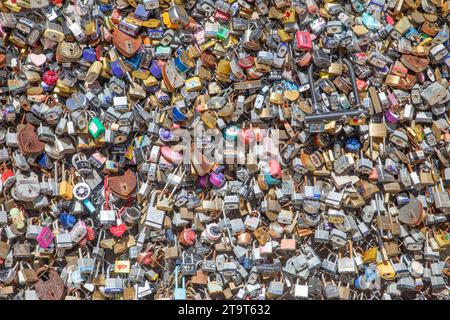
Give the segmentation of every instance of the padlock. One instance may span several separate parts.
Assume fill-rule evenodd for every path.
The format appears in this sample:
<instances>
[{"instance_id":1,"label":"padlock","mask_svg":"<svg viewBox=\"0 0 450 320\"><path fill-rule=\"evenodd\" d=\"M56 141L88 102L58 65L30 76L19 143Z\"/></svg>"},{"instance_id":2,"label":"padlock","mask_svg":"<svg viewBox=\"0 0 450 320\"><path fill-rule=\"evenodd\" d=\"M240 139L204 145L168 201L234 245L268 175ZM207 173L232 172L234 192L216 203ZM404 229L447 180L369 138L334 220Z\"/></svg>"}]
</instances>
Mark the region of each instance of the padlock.
<instances>
[{"instance_id":1,"label":"padlock","mask_svg":"<svg viewBox=\"0 0 450 320\"><path fill-rule=\"evenodd\" d=\"M107 269L107 275L106 275L104 291L107 294L113 294L122 293L124 290L124 283L122 278L118 277L112 277L111 278L110 273L112 267L113 269L114 265L109 265Z\"/></svg>"},{"instance_id":2,"label":"padlock","mask_svg":"<svg viewBox=\"0 0 450 320\"><path fill-rule=\"evenodd\" d=\"M71 200L73 196L73 188L72 179L70 175L69 180L66 180L66 172L64 162L62 164L62 180L60 184L59 185L59 194L63 199L67 200Z\"/></svg>"}]
</instances>

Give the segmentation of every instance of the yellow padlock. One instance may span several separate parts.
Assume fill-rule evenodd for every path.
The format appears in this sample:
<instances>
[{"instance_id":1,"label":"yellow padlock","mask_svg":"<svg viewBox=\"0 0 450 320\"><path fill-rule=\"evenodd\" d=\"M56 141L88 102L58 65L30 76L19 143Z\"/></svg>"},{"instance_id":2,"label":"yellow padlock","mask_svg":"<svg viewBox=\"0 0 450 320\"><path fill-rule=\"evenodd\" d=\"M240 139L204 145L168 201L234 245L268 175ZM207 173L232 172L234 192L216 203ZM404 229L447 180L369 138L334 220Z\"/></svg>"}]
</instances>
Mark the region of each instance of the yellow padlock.
<instances>
[{"instance_id":1,"label":"yellow padlock","mask_svg":"<svg viewBox=\"0 0 450 320\"><path fill-rule=\"evenodd\" d=\"M185 85L187 89L188 92L197 91L201 89L202 87L201 81L199 77L191 77L185 81Z\"/></svg>"},{"instance_id":2,"label":"yellow padlock","mask_svg":"<svg viewBox=\"0 0 450 320\"><path fill-rule=\"evenodd\" d=\"M154 86L158 84L158 80L153 76L149 76L148 78L143 80L143 85L146 87L150 87Z\"/></svg>"},{"instance_id":3,"label":"yellow padlock","mask_svg":"<svg viewBox=\"0 0 450 320\"><path fill-rule=\"evenodd\" d=\"M77 89L74 87L70 87L66 85L59 79L58 78L56 85L57 88L63 92L70 94L73 93L77 92Z\"/></svg>"},{"instance_id":4,"label":"yellow padlock","mask_svg":"<svg viewBox=\"0 0 450 320\"><path fill-rule=\"evenodd\" d=\"M387 261L380 263L377 265L377 269L379 273L381 278L385 280L391 280L395 279L396 273L394 268L393 267L391 262L390 261Z\"/></svg>"},{"instance_id":5,"label":"yellow padlock","mask_svg":"<svg viewBox=\"0 0 450 320\"><path fill-rule=\"evenodd\" d=\"M134 16L130 15L125 18L126 22L137 26L142 26L143 21L136 19Z\"/></svg>"},{"instance_id":6,"label":"yellow padlock","mask_svg":"<svg viewBox=\"0 0 450 320\"><path fill-rule=\"evenodd\" d=\"M216 44L217 40L216 39L212 39L207 42L201 45L200 44L200 48L203 52L204 51L211 48Z\"/></svg>"},{"instance_id":7,"label":"yellow padlock","mask_svg":"<svg viewBox=\"0 0 450 320\"><path fill-rule=\"evenodd\" d=\"M4 2L3 5L10 10L15 13L17 13L21 11L21 7L20 7L15 3L14 3L10 0L8 0Z\"/></svg>"},{"instance_id":8,"label":"yellow padlock","mask_svg":"<svg viewBox=\"0 0 450 320\"><path fill-rule=\"evenodd\" d=\"M292 40L293 39L292 36L283 29L278 29L277 32L278 35L283 42L288 42Z\"/></svg>"},{"instance_id":9,"label":"yellow padlock","mask_svg":"<svg viewBox=\"0 0 450 320\"><path fill-rule=\"evenodd\" d=\"M130 5L134 8L138 7L137 6L137 4L136 0L127 0Z\"/></svg>"},{"instance_id":10,"label":"yellow padlock","mask_svg":"<svg viewBox=\"0 0 450 320\"><path fill-rule=\"evenodd\" d=\"M363 260L364 264L369 264L376 261L378 251L377 247L372 247L363 252Z\"/></svg>"},{"instance_id":11,"label":"yellow padlock","mask_svg":"<svg viewBox=\"0 0 450 320\"><path fill-rule=\"evenodd\" d=\"M231 74L231 66L230 61L228 61L223 59L219 61L217 68L217 73L219 73L228 76Z\"/></svg>"},{"instance_id":12,"label":"yellow padlock","mask_svg":"<svg viewBox=\"0 0 450 320\"><path fill-rule=\"evenodd\" d=\"M207 110L209 111L206 111L202 114L201 119L209 129L212 129L216 127L217 122L217 118L216 114L211 111Z\"/></svg>"},{"instance_id":13,"label":"yellow padlock","mask_svg":"<svg viewBox=\"0 0 450 320\"><path fill-rule=\"evenodd\" d=\"M60 196L65 200L72 200L73 196L73 183L71 179L73 179L71 175L67 181L66 178L65 166L63 162L62 167L62 180L60 184L59 191Z\"/></svg>"},{"instance_id":14,"label":"yellow padlock","mask_svg":"<svg viewBox=\"0 0 450 320\"><path fill-rule=\"evenodd\" d=\"M284 12L282 20L283 25L284 24L291 23L295 23L296 21L296 12L294 8L292 7Z\"/></svg>"},{"instance_id":15,"label":"yellow padlock","mask_svg":"<svg viewBox=\"0 0 450 320\"><path fill-rule=\"evenodd\" d=\"M161 25L161 24L160 20L156 19L150 19L146 21L144 21L141 23L143 27L152 28L152 29L157 28Z\"/></svg>"},{"instance_id":16,"label":"yellow padlock","mask_svg":"<svg viewBox=\"0 0 450 320\"><path fill-rule=\"evenodd\" d=\"M137 78L135 79L146 80L150 75L150 71L146 70L139 69L141 70L133 70L132 73L132 77Z\"/></svg>"},{"instance_id":17,"label":"yellow padlock","mask_svg":"<svg viewBox=\"0 0 450 320\"><path fill-rule=\"evenodd\" d=\"M173 24L170 20L168 12L164 12L162 15L163 22L166 26L167 28L172 29L177 29L178 25L177 24Z\"/></svg>"},{"instance_id":18,"label":"yellow padlock","mask_svg":"<svg viewBox=\"0 0 450 320\"><path fill-rule=\"evenodd\" d=\"M85 28L85 32L86 36L91 36L95 34L96 34L97 30L97 25L94 21L90 21L86 24Z\"/></svg>"}]
</instances>

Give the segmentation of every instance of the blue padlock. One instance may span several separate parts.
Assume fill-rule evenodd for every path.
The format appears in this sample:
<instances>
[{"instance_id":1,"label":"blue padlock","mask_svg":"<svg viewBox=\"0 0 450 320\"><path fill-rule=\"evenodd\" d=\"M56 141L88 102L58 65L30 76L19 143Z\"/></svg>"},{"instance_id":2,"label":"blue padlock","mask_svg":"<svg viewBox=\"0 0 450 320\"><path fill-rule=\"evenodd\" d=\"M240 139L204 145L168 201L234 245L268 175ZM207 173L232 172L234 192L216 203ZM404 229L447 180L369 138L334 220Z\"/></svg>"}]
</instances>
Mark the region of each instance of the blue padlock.
<instances>
[{"instance_id":1,"label":"blue padlock","mask_svg":"<svg viewBox=\"0 0 450 320\"><path fill-rule=\"evenodd\" d=\"M150 29L148 30L148 34L149 38L154 39L160 39L162 38L164 34L164 30L160 28L155 28L157 29Z\"/></svg>"},{"instance_id":2,"label":"blue padlock","mask_svg":"<svg viewBox=\"0 0 450 320\"><path fill-rule=\"evenodd\" d=\"M173 131L169 130L165 128L160 128L159 132L159 136L162 141L167 142L172 140L174 136L174 135Z\"/></svg>"},{"instance_id":3,"label":"blue padlock","mask_svg":"<svg viewBox=\"0 0 450 320\"><path fill-rule=\"evenodd\" d=\"M346 151L356 153L360 150L361 146L360 140L354 137L351 137L346 140L345 147Z\"/></svg>"},{"instance_id":4,"label":"blue padlock","mask_svg":"<svg viewBox=\"0 0 450 320\"><path fill-rule=\"evenodd\" d=\"M360 290L364 290L368 289L368 285L367 280L366 281L365 275L360 275L355 279L354 284L355 288L359 289Z\"/></svg>"},{"instance_id":5,"label":"blue padlock","mask_svg":"<svg viewBox=\"0 0 450 320\"><path fill-rule=\"evenodd\" d=\"M87 61L92 63L96 61L97 60L96 51L94 48L86 48L83 50L82 57L83 59Z\"/></svg>"},{"instance_id":6,"label":"blue padlock","mask_svg":"<svg viewBox=\"0 0 450 320\"><path fill-rule=\"evenodd\" d=\"M101 5L98 7L100 11L104 13L107 12L112 11L113 7L110 5Z\"/></svg>"},{"instance_id":7,"label":"blue padlock","mask_svg":"<svg viewBox=\"0 0 450 320\"><path fill-rule=\"evenodd\" d=\"M269 174L265 174L264 177L265 182L269 185L275 185L281 183L281 180L274 178Z\"/></svg>"},{"instance_id":8,"label":"blue padlock","mask_svg":"<svg viewBox=\"0 0 450 320\"><path fill-rule=\"evenodd\" d=\"M65 212L66 213L62 213L59 218L61 224L63 228L72 228L76 223L77 222L77 218L74 216L70 214Z\"/></svg>"},{"instance_id":9,"label":"blue padlock","mask_svg":"<svg viewBox=\"0 0 450 320\"><path fill-rule=\"evenodd\" d=\"M171 229L167 229L166 232L166 237L168 241L172 241L176 239L175 238L172 230Z\"/></svg>"},{"instance_id":10,"label":"blue padlock","mask_svg":"<svg viewBox=\"0 0 450 320\"><path fill-rule=\"evenodd\" d=\"M136 54L131 57L124 60L124 63L128 66L132 68L134 70L138 69L142 56L141 54Z\"/></svg>"},{"instance_id":11,"label":"blue padlock","mask_svg":"<svg viewBox=\"0 0 450 320\"><path fill-rule=\"evenodd\" d=\"M118 78L123 78L127 75L126 74L121 65L119 62L120 61L112 61L110 64L111 70L114 76L115 76Z\"/></svg>"},{"instance_id":12,"label":"blue padlock","mask_svg":"<svg viewBox=\"0 0 450 320\"><path fill-rule=\"evenodd\" d=\"M136 8L134 13L134 17L142 21L146 21L149 20L150 16L150 11L147 11L144 5L142 4L138 4Z\"/></svg>"},{"instance_id":13,"label":"blue padlock","mask_svg":"<svg viewBox=\"0 0 450 320\"><path fill-rule=\"evenodd\" d=\"M445 65L448 67L450 67L450 53L449 56L448 54L444 60ZM444 69L443 67L441 73L443 77L447 78L448 77L448 73L446 69L445 71L445 67Z\"/></svg>"},{"instance_id":14,"label":"blue padlock","mask_svg":"<svg viewBox=\"0 0 450 320\"><path fill-rule=\"evenodd\" d=\"M46 153L44 153L40 155L37 160L40 167L50 170L53 168L53 163Z\"/></svg>"},{"instance_id":15,"label":"blue padlock","mask_svg":"<svg viewBox=\"0 0 450 320\"><path fill-rule=\"evenodd\" d=\"M44 92L51 92L49 91L53 90L53 86L46 84L43 80L41 83L41 87L42 87Z\"/></svg>"},{"instance_id":16,"label":"blue padlock","mask_svg":"<svg viewBox=\"0 0 450 320\"><path fill-rule=\"evenodd\" d=\"M412 27L413 28L408 29L404 35L405 37L406 38L411 41L415 41L420 34L416 29Z\"/></svg>"},{"instance_id":17,"label":"blue padlock","mask_svg":"<svg viewBox=\"0 0 450 320\"><path fill-rule=\"evenodd\" d=\"M362 17L363 23L368 29L372 30L376 30L380 28L380 24L379 23L375 18L374 16L368 13L364 13Z\"/></svg>"},{"instance_id":18,"label":"blue padlock","mask_svg":"<svg viewBox=\"0 0 450 320\"><path fill-rule=\"evenodd\" d=\"M180 122L186 120L187 120L188 117L181 111L176 107L172 109L172 117L174 122Z\"/></svg>"},{"instance_id":19,"label":"blue padlock","mask_svg":"<svg viewBox=\"0 0 450 320\"><path fill-rule=\"evenodd\" d=\"M224 131L224 137L226 140L233 141L237 140L238 135L240 128L235 125L231 125L227 127L226 127Z\"/></svg>"},{"instance_id":20,"label":"blue padlock","mask_svg":"<svg viewBox=\"0 0 450 320\"><path fill-rule=\"evenodd\" d=\"M253 266L253 260L248 257L243 257L242 259L242 263L241 263L243 267L247 270L251 270Z\"/></svg>"},{"instance_id":21,"label":"blue padlock","mask_svg":"<svg viewBox=\"0 0 450 320\"><path fill-rule=\"evenodd\" d=\"M91 201L88 198L83 200L83 205L86 207L90 214L96 213L94 212L96 211L94 206Z\"/></svg>"}]
</instances>

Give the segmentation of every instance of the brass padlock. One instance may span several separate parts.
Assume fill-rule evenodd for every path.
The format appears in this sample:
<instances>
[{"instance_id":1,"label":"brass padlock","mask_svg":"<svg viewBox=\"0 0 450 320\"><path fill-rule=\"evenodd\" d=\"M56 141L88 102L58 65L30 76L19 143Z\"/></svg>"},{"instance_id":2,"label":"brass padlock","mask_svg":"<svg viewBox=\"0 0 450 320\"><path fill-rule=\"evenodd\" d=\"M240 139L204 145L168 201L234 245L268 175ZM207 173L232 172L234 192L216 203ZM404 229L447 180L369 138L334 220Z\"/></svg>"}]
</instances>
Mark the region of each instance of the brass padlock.
<instances>
[{"instance_id":1,"label":"brass padlock","mask_svg":"<svg viewBox=\"0 0 450 320\"><path fill-rule=\"evenodd\" d=\"M59 194L63 199L68 200L72 200L73 196L73 175L71 174L70 173L69 178L70 179L66 180L66 172L64 163L63 161L62 168L62 180L60 184L59 185Z\"/></svg>"}]
</instances>

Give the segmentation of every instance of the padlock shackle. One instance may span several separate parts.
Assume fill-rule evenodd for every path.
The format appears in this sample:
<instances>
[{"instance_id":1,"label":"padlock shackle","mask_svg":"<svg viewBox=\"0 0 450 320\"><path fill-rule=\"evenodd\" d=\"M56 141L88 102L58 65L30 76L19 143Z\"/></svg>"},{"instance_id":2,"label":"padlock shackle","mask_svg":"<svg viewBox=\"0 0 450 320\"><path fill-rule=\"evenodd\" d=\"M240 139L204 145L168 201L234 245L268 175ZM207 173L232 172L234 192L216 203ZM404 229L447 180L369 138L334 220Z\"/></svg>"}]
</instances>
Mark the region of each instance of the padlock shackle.
<instances>
[{"instance_id":1,"label":"padlock shackle","mask_svg":"<svg viewBox=\"0 0 450 320\"><path fill-rule=\"evenodd\" d=\"M356 78L354 70L353 65L347 58L343 58L342 60L345 64L347 66L348 72L350 76L351 83L354 97L356 105L359 108L361 104L360 98L358 92L356 81Z\"/></svg>"},{"instance_id":2,"label":"padlock shackle","mask_svg":"<svg viewBox=\"0 0 450 320\"><path fill-rule=\"evenodd\" d=\"M316 114L320 112L318 110L317 107L317 101L315 93L315 89L314 85L313 74L314 65L315 64L311 63L308 69L308 77L309 87L311 98L313 111L312 114ZM305 117L305 121L306 123L306 119Z\"/></svg>"},{"instance_id":3,"label":"padlock shackle","mask_svg":"<svg viewBox=\"0 0 450 320\"><path fill-rule=\"evenodd\" d=\"M346 111L336 111L323 113L319 113L317 101L315 94L315 90L313 78L313 69L315 65L311 64L308 69L308 78L313 111L312 114L306 115L304 118L305 124L318 123L316 122L328 121L347 120L348 118L361 117L365 117L369 114L367 110L361 108L361 104L356 83L356 79L352 63L348 59L344 58L343 61L347 66L351 81L354 96L357 109Z\"/></svg>"}]
</instances>

